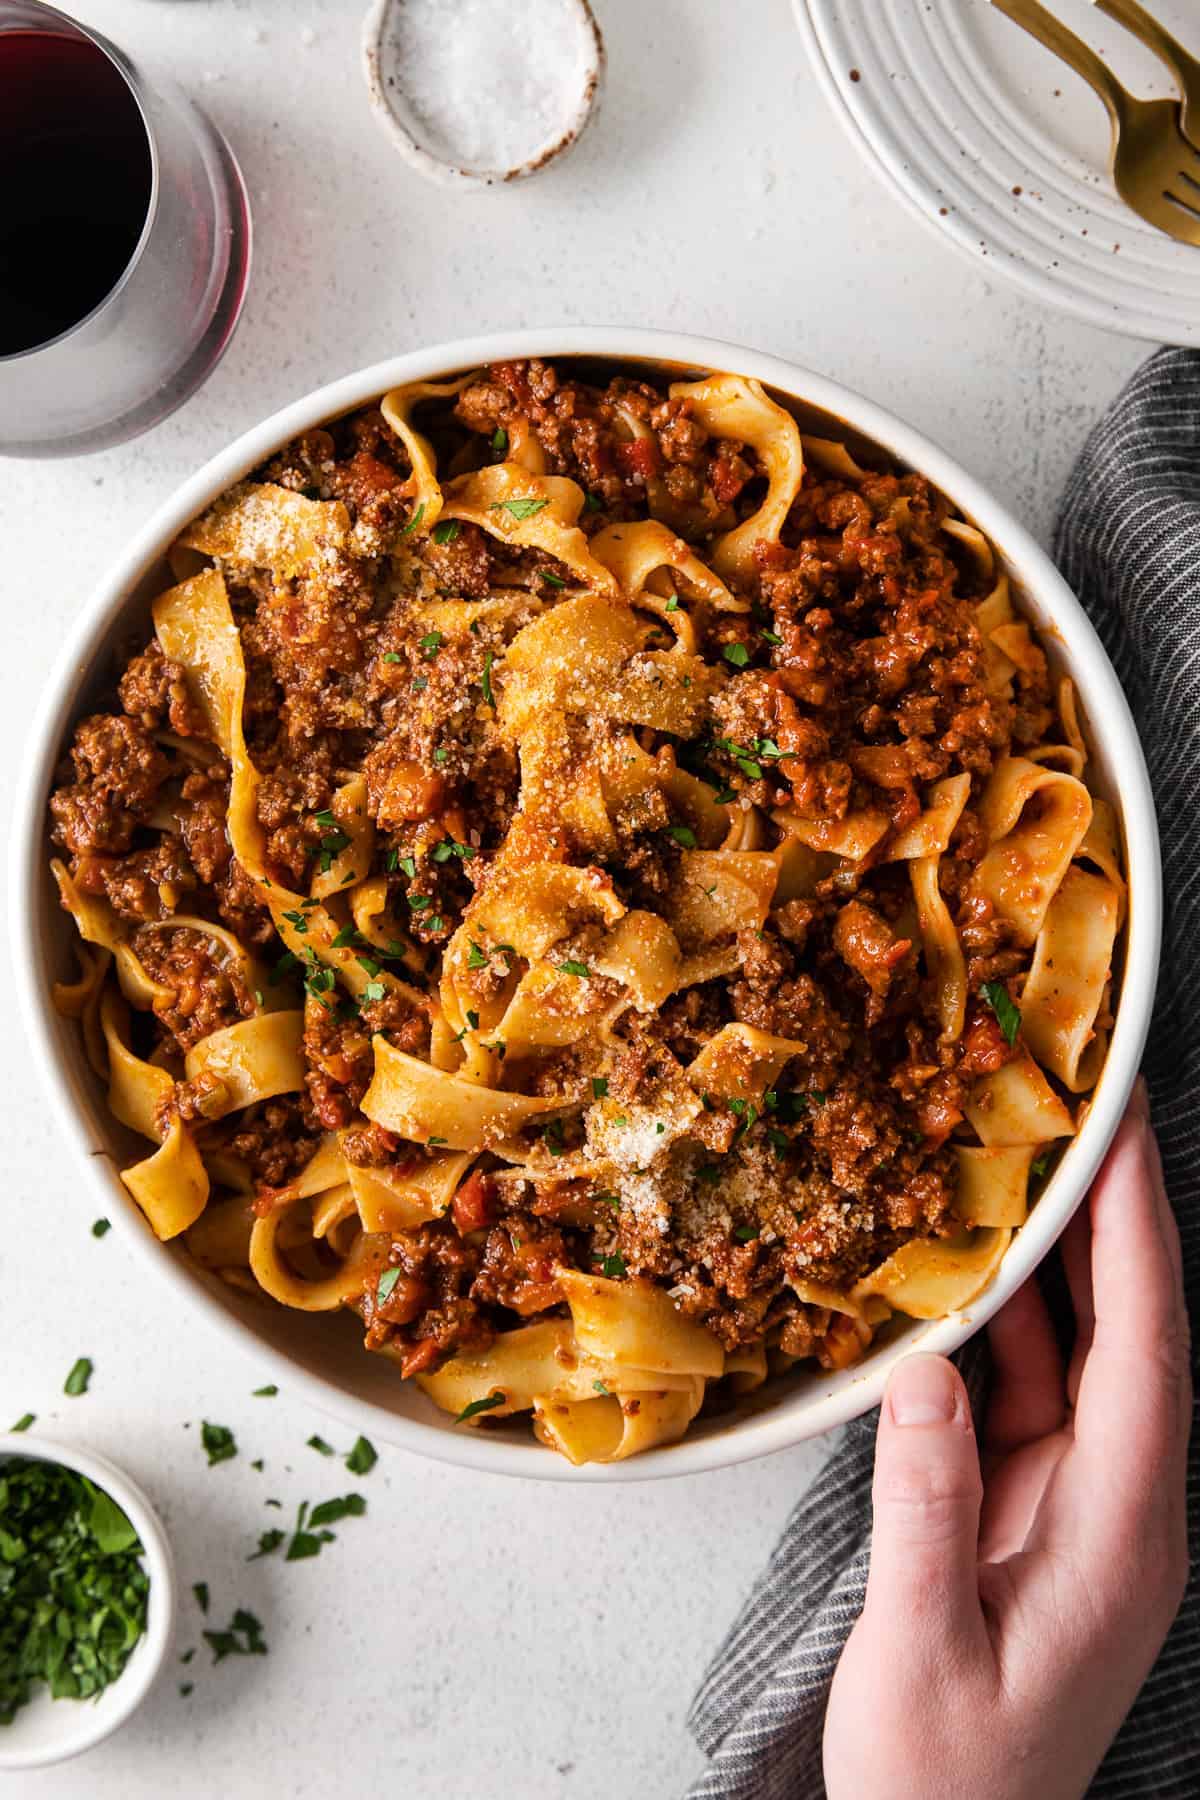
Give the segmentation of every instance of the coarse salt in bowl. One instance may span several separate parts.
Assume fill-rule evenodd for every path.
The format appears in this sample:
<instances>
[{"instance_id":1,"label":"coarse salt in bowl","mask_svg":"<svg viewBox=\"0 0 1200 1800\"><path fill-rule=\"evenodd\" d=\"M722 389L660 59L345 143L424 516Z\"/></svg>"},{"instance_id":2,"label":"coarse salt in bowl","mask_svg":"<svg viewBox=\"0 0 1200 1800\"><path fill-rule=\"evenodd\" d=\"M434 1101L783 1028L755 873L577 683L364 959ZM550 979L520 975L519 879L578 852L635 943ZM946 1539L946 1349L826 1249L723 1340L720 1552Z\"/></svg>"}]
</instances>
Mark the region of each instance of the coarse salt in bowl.
<instances>
[{"instance_id":1,"label":"coarse salt in bowl","mask_svg":"<svg viewBox=\"0 0 1200 1800\"><path fill-rule=\"evenodd\" d=\"M544 167L576 141L594 110L604 65L603 41L587 0L374 0L364 23L363 52L367 85L377 119L406 159L424 175L447 186L489 186L525 177Z\"/></svg>"}]
</instances>

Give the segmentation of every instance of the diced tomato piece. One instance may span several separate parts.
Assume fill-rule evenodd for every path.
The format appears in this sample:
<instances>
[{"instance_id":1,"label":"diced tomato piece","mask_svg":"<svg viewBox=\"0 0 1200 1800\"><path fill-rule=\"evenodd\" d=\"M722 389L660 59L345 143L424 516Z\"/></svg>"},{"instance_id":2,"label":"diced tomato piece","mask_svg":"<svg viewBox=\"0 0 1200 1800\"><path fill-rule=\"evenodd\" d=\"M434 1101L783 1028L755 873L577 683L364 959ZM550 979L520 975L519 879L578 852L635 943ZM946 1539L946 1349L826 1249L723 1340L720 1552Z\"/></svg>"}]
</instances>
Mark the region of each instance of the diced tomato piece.
<instances>
[{"instance_id":1,"label":"diced tomato piece","mask_svg":"<svg viewBox=\"0 0 1200 1800\"><path fill-rule=\"evenodd\" d=\"M652 438L635 438L617 446L615 454L618 465L625 475L644 481L657 472L659 465L657 445Z\"/></svg>"},{"instance_id":2,"label":"diced tomato piece","mask_svg":"<svg viewBox=\"0 0 1200 1800\"><path fill-rule=\"evenodd\" d=\"M1014 1050L1006 1041L998 1021L991 1012L975 1011L969 1018L963 1038L958 1073L964 1077L994 1073L1014 1056Z\"/></svg>"},{"instance_id":3,"label":"diced tomato piece","mask_svg":"<svg viewBox=\"0 0 1200 1800\"><path fill-rule=\"evenodd\" d=\"M452 1209L454 1223L461 1236L487 1228L494 1220L495 1183L476 1168L465 1180L454 1195Z\"/></svg>"},{"instance_id":4,"label":"diced tomato piece","mask_svg":"<svg viewBox=\"0 0 1200 1800\"><path fill-rule=\"evenodd\" d=\"M401 1376L408 1377L427 1371L438 1360L439 1350L435 1339L427 1338L420 1341L411 1349L404 1354L401 1363Z\"/></svg>"}]
</instances>

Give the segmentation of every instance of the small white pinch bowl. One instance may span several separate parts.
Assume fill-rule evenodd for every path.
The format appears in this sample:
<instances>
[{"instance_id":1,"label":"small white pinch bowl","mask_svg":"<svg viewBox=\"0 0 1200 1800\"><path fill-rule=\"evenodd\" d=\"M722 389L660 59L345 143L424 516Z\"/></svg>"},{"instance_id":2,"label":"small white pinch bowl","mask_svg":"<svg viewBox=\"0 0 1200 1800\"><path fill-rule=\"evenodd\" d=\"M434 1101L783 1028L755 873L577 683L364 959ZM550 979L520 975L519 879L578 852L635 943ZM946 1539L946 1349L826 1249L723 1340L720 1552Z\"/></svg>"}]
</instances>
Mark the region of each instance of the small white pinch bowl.
<instances>
[{"instance_id":1,"label":"small white pinch bowl","mask_svg":"<svg viewBox=\"0 0 1200 1800\"><path fill-rule=\"evenodd\" d=\"M365 16L362 35L362 59L369 100L377 122L406 161L423 176L439 185L461 189L481 189L510 183L536 174L575 145L597 108L606 62L604 41L588 0L559 0L564 12L571 16L578 32L580 56L570 87L563 91L561 118L553 132L522 161L510 167L491 168L456 162L433 145L397 77L397 56L390 39L395 11L405 0L373 0Z\"/></svg>"},{"instance_id":2,"label":"small white pinch bowl","mask_svg":"<svg viewBox=\"0 0 1200 1800\"><path fill-rule=\"evenodd\" d=\"M244 1348L259 1372L363 1434L420 1454L482 1471L585 1484L654 1479L722 1467L793 1446L866 1412L880 1402L890 1369L911 1350L951 1354L986 1322L1045 1258L1081 1202L1124 1113L1148 1031L1157 975L1161 922L1161 874L1153 799L1142 750L1120 682L1086 614L1044 550L981 483L936 444L880 406L826 376L752 349L677 332L620 327L558 327L517 330L415 350L335 380L269 416L213 457L163 503L82 605L27 741L26 761L15 784L11 901L12 963L31 1061L39 1068L59 1129L79 1161L81 1206L105 1211L149 1282L167 1285L180 1310ZM840 1371L807 1370L745 1397L730 1414L698 1419L682 1441L616 1464L575 1466L537 1444L524 1419L488 1430L457 1426L385 1358L364 1353L358 1320L290 1311L243 1294L191 1262L180 1244L159 1244L116 1173L145 1152L144 1144L115 1120L86 1056L78 1024L55 1012L50 987L74 974L74 926L60 906L49 871L47 796L74 722L96 704L114 676L117 647L149 629L149 600L172 581L166 551L188 522L297 434L370 402L397 384L443 379L489 362L534 357L608 362L678 378L720 369L756 379L794 403L807 430L873 448L928 479L992 541L1057 672L1071 673L1094 756L1092 770L1119 817L1130 897L1115 1023L1104 1067L1084 1118L987 1289L964 1310L935 1321L897 1321L860 1362Z\"/></svg>"},{"instance_id":3,"label":"small white pinch bowl","mask_svg":"<svg viewBox=\"0 0 1200 1800\"><path fill-rule=\"evenodd\" d=\"M175 1628L177 1580L171 1548L163 1528L146 1495L129 1477L102 1456L51 1439L26 1433L0 1433L0 1465L13 1459L60 1465L83 1476L109 1495L127 1515L142 1544L142 1564L149 1578L146 1628L118 1678L93 1699L52 1699L44 1684L35 1684L30 1700L18 1711L12 1724L0 1729L0 1774L39 1768L76 1757L110 1736L131 1717L152 1689L170 1652Z\"/></svg>"}]
</instances>

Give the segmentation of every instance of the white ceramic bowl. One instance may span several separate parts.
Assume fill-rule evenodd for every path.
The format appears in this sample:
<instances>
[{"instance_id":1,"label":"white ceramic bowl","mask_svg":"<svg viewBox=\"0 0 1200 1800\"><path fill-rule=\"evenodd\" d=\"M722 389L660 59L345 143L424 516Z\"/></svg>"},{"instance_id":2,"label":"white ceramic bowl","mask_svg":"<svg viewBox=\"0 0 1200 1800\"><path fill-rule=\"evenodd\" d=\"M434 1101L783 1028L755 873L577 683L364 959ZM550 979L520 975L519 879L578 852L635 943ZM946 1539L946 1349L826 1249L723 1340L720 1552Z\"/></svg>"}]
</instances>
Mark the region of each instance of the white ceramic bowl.
<instances>
[{"instance_id":1,"label":"white ceramic bowl","mask_svg":"<svg viewBox=\"0 0 1200 1800\"><path fill-rule=\"evenodd\" d=\"M94 1699L52 1699L45 1685L39 1683L10 1726L0 1728L0 1772L33 1769L72 1758L96 1745L120 1727L145 1699L162 1669L172 1643L176 1609L176 1579L170 1546L159 1521L143 1491L105 1458L47 1438L21 1433L4 1433L0 1435L0 1463L14 1458L58 1464L80 1474L105 1491L123 1509L138 1535L143 1549L142 1562L149 1579L146 1629L119 1676Z\"/></svg>"},{"instance_id":2,"label":"white ceramic bowl","mask_svg":"<svg viewBox=\"0 0 1200 1800\"><path fill-rule=\"evenodd\" d=\"M637 329L571 328L503 333L394 357L327 385L274 414L212 459L161 507L88 599L40 708L19 785L14 826L11 915L15 970L33 1056L92 1195L85 1206L106 1211L153 1281L166 1282L200 1322L240 1343L277 1378L356 1429L417 1453L484 1470L547 1479L598 1482L650 1479L727 1465L794 1445L876 1406L891 1366L913 1348L950 1353L995 1312L1049 1251L1081 1200L1116 1128L1135 1078L1150 1018L1159 952L1161 881L1154 808L1142 752L1122 690L1091 624L1048 558L1023 527L941 449L881 408L824 377L787 362L722 342ZM149 599L169 581L163 553L182 527L226 488L300 431L367 402L395 384L432 378L489 361L533 355L672 365L677 371L730 370L755 378L798 400L825 434L858 434L930 479L998 546L1054 661L1071 670L1087 721L1099 780L1122 817L1131 893L1120 998L1108 1059L1085 1120L988 1290L965 1312L932 1323L911 1322L848 1371L804 1374L750 1397L736 1413L697 1422L682 1442L618 1465L576 1468L535 1443L525 1424L487 1430L457 1428L412 1385L398 1383L392 1363L365 1353L351 1319L298 1313L250 1299L191 1265L181 1249L158 1244L118 1181L115 1168L145 1151L109 1114L101 1088L88 1068L76 1024L58 1018L50 1002L51 981L72 971L72 923L59 907L47 869L46 797L69 727L113 673L111 647L148 620Z\"/></svg>"}]
</instances>

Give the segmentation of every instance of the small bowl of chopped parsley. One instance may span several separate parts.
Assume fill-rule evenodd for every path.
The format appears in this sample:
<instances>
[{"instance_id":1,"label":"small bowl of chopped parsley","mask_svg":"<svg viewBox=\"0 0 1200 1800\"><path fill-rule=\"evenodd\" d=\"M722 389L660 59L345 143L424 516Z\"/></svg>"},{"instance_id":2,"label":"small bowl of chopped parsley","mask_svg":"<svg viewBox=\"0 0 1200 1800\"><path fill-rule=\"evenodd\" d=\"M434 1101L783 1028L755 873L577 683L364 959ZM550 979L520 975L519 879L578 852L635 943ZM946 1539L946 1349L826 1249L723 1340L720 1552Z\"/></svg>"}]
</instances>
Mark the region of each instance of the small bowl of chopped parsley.
<instances>
[{"instance_id":1,"label":"small bowl of chopped parsley","mask_svg":"<svg viewBox=\"0 0 1200 1800\"><path fill-rule=\"evenodd\" d=\"M127 1477L102 1458L47 1440L10 1432L0 1435L0 1771L28 1769L73 1757L107 1737L132 1714L153 1685L170 1649L175 1617L175 1575L168 1541L147 1499Z\"/></svg>"}]
</instances>

